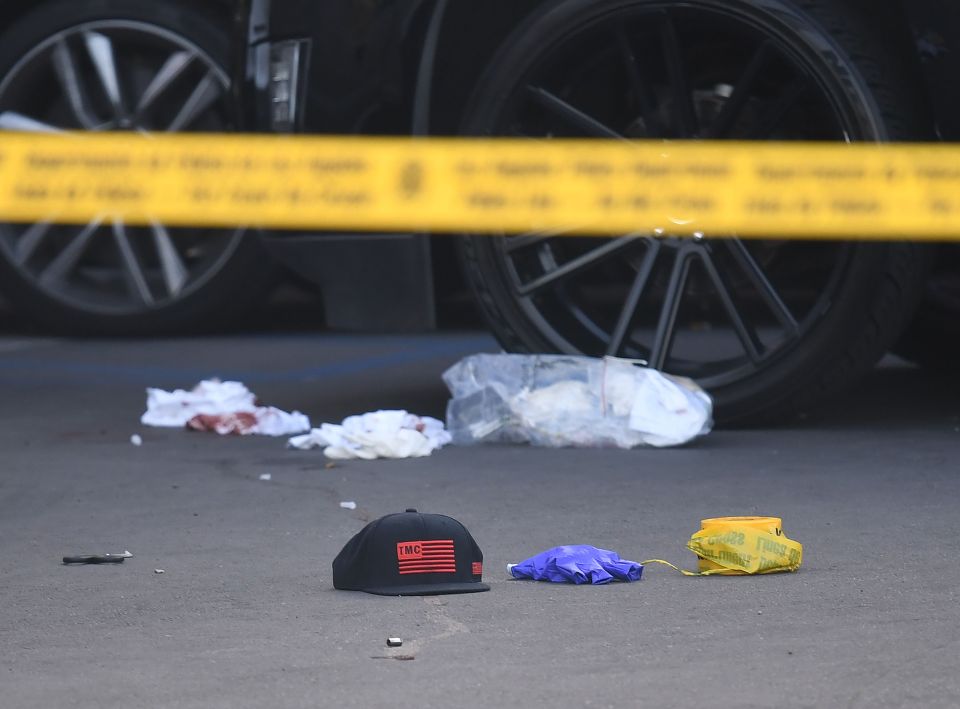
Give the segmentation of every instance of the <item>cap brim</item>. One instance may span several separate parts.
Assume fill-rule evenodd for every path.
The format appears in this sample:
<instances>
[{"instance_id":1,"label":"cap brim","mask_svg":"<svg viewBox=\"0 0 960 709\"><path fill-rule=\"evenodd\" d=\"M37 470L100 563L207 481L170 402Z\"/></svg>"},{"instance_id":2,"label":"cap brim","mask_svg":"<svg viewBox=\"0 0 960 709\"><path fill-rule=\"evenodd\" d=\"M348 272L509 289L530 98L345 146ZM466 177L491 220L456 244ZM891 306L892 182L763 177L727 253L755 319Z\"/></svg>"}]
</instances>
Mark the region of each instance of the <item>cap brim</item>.
<instances>
[{"instance_id":1,"label":"cap brim","mask_svg":"<svg viewBox=\"0 0 960 709\"><path fill-rule=\"evenodd\" d=\"M449 583L441 583L401 586L363 588L362 591L372 594L386 596L418 596L439 595L463 593L471 593L489 591L490 587L486 584L478 582L451 582Z\"/></svg>"}]
</instances>

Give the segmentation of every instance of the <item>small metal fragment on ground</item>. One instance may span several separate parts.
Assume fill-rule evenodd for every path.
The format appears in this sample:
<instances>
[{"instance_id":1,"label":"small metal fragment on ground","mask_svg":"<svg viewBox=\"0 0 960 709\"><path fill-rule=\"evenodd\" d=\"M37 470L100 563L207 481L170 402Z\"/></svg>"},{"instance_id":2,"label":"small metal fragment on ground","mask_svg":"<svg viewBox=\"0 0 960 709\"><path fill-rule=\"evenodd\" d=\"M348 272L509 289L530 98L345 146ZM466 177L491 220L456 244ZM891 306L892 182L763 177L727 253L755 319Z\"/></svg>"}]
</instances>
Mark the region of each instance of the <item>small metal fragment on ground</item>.
<instances>
[{"instance_id":1,"label":"small metal fragment on ground","mask_svg":"<svg viewBox=\"0 0 960 709\"><path fill-rule=\"evenodd\" d=\"M114 563L112 564L122 563L125 559L134 556L128 550L120 554L79 555L73 556L63 556L62 563L66 565L71 564L105 564Z\"/></svg>"},{"instance_id":2,"label":"small metal fragment on ground","mask_svg":"<svg viewBox=\"0 0 960 709\"><path fill-rule=\"evenodd\" d=\"M143 442L142 437L137 434L133 434L130 438L131 444L138 447L142 446Z\"/></svg>"},{"instance_id":3,"label":"small metal fragment on ground","mask_svg":"<svg viewBox=\"0 0 960 709\"><path fill-rule=\"evenodd\" d=\"M155 569L154 572L156 574L164 574L165 572L165 570L161 569Z\"/></svg>"},{"instance_id":4,"label":"small metal fragment on ground","mask_svg":"<svg viewBox=\"0 0 960 709\"><path fill-rule=\"evenodd\" d=\"M396 637L387 638L387 647L398 647L402 646L403 642L402 638Z\"/></svg>"},{"instance_id":5,"label":"small metal fragment on ground","mask_svg":"<svg viewBox=\"0 0 960 709\"><path fill-rule=\"evenodd\" d=\"M340 501L340 507L344 509L353 510L357 509L357 503L353 501Z\"/></svg>"},{"instance_id":6,"label":"small metal fragment on ground","mask_svg":"<svg viewBox=\"0 0 960 709\"><path fill-rule=\"evenodd\" d=\"M333 469L337 467L337 465L333 462L329 462L325 464L325 469Z\"/></svg>"},{"instance_id":7,"label":"small metal fragment on ground","mask_svg":"<svg viewBox=\"0 0 960 709\"><path fill-rule=\"evenodd\" d=\"M259 479L261 481L271 481L272 479L272 474L268 473L264 473L266 474L260 474Z\"/></svg>"}]
</instances>

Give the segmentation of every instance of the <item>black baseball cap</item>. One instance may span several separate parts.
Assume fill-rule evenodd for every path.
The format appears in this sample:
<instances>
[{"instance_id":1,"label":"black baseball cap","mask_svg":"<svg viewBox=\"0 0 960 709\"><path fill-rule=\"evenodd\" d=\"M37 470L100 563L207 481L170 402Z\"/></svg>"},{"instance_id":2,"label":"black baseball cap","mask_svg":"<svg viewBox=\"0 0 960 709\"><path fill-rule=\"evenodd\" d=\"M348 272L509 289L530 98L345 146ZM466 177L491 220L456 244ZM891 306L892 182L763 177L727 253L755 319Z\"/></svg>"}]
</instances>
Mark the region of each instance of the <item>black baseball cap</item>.
<instances>
[{"instance_id":1,"label":"black baseball cap","mask_svg":"<svg viewBox=\"0 0 960 709\"><path fill-rule=\"evenodd\" d=\"M380 595L434 595L488 591L490 586L482 583L483 554L466 528L459 521L444 515L419 513L412 508L403 513L387 515L370 523L347 543L333 562L333 586L338 589L360 591Z\"/></svg>"}]
</instances>

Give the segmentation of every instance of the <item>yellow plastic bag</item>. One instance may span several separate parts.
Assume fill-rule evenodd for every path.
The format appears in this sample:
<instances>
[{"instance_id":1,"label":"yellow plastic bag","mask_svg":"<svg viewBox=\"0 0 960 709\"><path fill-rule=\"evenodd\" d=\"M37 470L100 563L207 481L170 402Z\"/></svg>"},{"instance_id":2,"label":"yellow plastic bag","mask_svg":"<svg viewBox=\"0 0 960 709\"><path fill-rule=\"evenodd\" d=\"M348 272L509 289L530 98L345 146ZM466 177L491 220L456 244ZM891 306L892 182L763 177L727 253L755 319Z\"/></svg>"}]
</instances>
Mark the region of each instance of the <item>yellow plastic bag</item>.
<instances>
[{"instance_id":1,"label":"yellow plastic bag","mask_svg":"<svg viewBox=\"0 0 960 709\"><path fill-rule=\"evenodd\" d=\"M770 517L729 517L705 519L701 523L701 530L694 534L688 542L686 547L698 555L699 572L685 571L664 560L654 559L643 562L665 564L688 576L764 574L798 570L802 562L802 544L786 537L782 531L782 519Z\"/></svg>"}]
</instances>

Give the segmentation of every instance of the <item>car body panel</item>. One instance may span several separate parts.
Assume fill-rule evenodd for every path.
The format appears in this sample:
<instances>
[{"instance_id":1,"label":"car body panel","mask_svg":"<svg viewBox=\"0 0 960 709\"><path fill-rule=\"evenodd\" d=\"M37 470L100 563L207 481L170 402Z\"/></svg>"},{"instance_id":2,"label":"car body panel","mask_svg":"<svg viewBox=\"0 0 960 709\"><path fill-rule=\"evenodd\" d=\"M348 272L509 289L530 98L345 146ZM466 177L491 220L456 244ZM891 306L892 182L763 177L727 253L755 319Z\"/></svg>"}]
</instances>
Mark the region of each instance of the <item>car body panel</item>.
<instances>
[{"instance_id":1,"label":"car body panel","mask_svg":"<svg viewBox=\"0 0 960 709\"><path fill-rule=\"evenodd\" d=\"M917 55L922 67L928 97L932 108L938 136L943 140L953 142L960 140L960 3L953 0L923 0L905 3L916 45Z\"/></svg>"}]
</instances>

